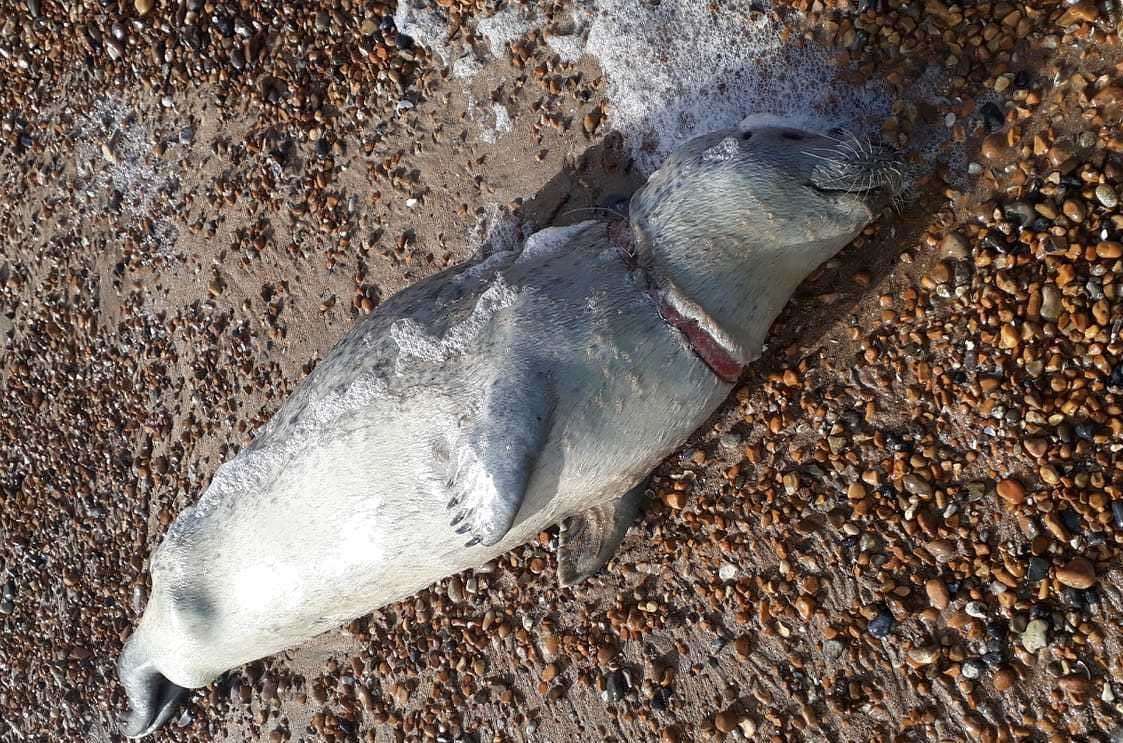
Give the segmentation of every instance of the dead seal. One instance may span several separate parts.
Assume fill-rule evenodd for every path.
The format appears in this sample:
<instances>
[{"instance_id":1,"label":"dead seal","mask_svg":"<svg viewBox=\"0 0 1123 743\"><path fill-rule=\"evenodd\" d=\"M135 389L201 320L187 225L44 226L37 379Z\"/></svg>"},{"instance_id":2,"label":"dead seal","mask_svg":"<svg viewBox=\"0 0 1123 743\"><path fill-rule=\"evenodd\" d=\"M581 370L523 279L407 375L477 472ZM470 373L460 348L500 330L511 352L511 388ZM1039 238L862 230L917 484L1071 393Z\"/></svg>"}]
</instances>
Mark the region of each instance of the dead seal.
<instances>
[{"instance_id":1,"label":"dead seal","mask_svg":"<svg viewBox=\"0 0 1123 743\"><path fill-rule=\"evenodd\" d=\"M596 571L610 558L638 510L644 478L720 406L745 365L758 356L769 327L800 281L860 233L901 186L888 152L853 140L781 125L746 125L693 139L678 149L631 200L629 223L589 222L537 232L521 248L440 273L392 297L343 338L240 454L221 466L197 504L180 515L150 560L151 598L117 665L132 708L121 729L130 736L146 735L165 722L188 689L204 686L228 669L292 646L519 545L560 522L559 579L570 584Z\"/></svg>"}]
</instances>

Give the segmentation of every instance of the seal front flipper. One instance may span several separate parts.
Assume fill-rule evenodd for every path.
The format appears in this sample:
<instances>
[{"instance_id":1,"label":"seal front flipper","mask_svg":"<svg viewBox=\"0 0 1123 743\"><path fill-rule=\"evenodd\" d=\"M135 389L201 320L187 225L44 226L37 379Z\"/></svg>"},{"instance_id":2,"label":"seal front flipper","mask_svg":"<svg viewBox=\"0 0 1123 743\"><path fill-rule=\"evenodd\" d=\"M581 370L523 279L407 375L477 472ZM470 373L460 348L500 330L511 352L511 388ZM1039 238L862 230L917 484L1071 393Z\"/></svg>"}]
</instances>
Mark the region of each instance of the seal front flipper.
<instances>
[{"instance_id":1,"label":"seal front flipper","mask_svg":"<svg viewBox=\"0 0 1123 743\"><path fill-rule=\"evenodd\" d=\"M553 388L545 374L524 368L516 370L502 370L485 383L477 415L463 422L461 442L454 455L454 472L448 484L452 495L448 503L451 524L457 533L469 536L466 546L493 545L499 542L510 528L523 502L528 483L549 430L554 404Z\"/></svg>"},{"instance_id":2,"label":"seal front flipper","mask_svg":"<svg viewBox=\"0 0 1123 743\"><path fill-rule=\"evenodd\" d=\"M641 482L618 499L608 504L592 508L571 517L564 522L560 531L558 555L558 579L562 586L572 585L599 571L611 558L638 514L644 495L644 482Z\"/></svg>"}]
</instances>

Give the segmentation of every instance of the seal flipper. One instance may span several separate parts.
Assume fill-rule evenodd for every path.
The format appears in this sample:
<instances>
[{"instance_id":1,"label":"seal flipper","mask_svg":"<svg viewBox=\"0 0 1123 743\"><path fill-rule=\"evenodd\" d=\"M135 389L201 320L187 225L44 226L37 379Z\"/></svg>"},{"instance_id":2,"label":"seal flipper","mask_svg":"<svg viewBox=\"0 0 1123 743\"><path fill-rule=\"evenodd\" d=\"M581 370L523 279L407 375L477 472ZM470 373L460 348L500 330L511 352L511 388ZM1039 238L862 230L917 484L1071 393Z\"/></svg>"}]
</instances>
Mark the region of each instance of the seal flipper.
<instances>
[{"instance_id":1,"label":"seal flipper","mask_svg":"<svg viewBox=\"0 0 1123 743\"><path fill-rule=\"evenodd\" d=\"M572 585L599 571L611 558L638 514L644 497L644 482L641 482L615 501L585 511L570 517L562 525L559 537L558 562L558 579L562 586Z\"/></svg>"},{"instance_id":2,"label":"seal flipper","mask_svg":"<svg viewBox=\"0 0 1123 743\"><path fill-rule=\"evenodd\" d=\"M526 368L512 373L498 372L484 391L478 419L470 422L457 452L455 470L448 484L452 495L448 505L451 526L455 527L457 533L470 536L465 546L493 545L499 542L510 528L523 502L537 459L549 432L554 404L553 389L545 375Z\"/></svg>"}]
</instances>

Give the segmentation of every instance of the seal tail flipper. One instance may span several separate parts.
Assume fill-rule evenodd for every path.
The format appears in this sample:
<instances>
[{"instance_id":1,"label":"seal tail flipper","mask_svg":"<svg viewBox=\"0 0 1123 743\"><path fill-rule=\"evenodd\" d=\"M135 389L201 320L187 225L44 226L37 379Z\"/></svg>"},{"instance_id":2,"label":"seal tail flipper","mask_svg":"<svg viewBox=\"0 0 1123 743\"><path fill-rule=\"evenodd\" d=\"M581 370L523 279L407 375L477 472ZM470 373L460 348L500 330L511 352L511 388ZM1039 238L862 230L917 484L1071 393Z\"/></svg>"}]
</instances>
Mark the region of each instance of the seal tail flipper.
<instances>
[{"instance_id":1,"label":"seal tail flipper","mask_svg":"<svg viewBox=\"0 0 1123 743\"><path fill-rule=\"evenodd\" d=\"M480 544L490 546L498 543L509 530L521 506L539 454L546 440L551 423L554 401L553 387L544 375L524 366L511 369L506 365L500 367L484 391L479 417L468 424L456 454L455 471L449 483L451 495L448 505L450 524L458 534L466 535L468 547Z\"/></svg>"},{"instance_id":2,"label":"seal tail flipper","mask_svg":"<svg viewBox=\"0 0 1123 743\"><path fill-rule=\"evenodd\" d=\"M558 555L558 579L562 586L572 585L599 571L612 557L639 512L644 496L644 482L641 482L612 503L590 509L570 517L564 522L560 533Z\"/></svg>"},{"instance_id":3,"label":"seal tail flipper","mask_svg":"<svg viewBox=\"0 0 1123 743\"><path fill-rule=\"evenodd\" d=\"M186 695L189 690L172 682L156 669L154 662L146 658L138 641L134 636L127 644L118 663L118 675L129 699L130 709L126 717L120 721L120 732L127 737L134 738L148 735L165 723L175 711L179 703Z\"/></svg>"}]
</instances>

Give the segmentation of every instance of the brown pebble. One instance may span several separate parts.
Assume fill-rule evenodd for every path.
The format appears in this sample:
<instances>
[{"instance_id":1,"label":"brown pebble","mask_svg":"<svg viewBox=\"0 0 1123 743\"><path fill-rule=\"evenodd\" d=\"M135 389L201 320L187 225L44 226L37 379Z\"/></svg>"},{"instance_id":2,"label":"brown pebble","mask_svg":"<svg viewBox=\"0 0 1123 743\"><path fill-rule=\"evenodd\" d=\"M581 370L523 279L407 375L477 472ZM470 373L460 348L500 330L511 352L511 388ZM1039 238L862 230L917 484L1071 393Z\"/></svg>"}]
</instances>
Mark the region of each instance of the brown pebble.
<instances>
[{"instance_id":1,"label":"brown pebble","mask_svg":"<svg viewBox=\"0 0 1123 743\"><path fill-rule=\"evenodd\" d=\"M723 733L727 734L733 731L738 725L742 718L741 714L729 709L717 714L714 719L714 725L717 730Z\"/></svg>"},{"instance_id":2,"label":"brown pebble","mask_svg":"<svg viewBox=\"0 0 1123 743\"><path fill-rule=\"evenodd\" d=\"M1011 505L1019 505L1023 503L1025 499L1025 491L1020 482L1012 479L1003 479L997 483L996 492L1002 500Z\"/></svg>"},{"instance_id":3,"label":"brown pebble","mask_svg":"<svg viewBox=\"0 0 1123 743\"><path fill-rule=\"evenodd\" d=\"M993 681L995 689L1001 692L1006 690L1013 686L1017 679L1017 673L1009 666L1002 666L994 673Z\"/></svg>"},{"instance_id":4,"label":"brown pebble","mask_svg":"<svg viewBox=\"0 0 1123 743\"><path fill-rule=\"evenodd\" d=\"M680 510L684 508L687 500L685 491L668 491L662 495L663 502L670 508L676 510Z\"/></svg>"},{"instance_id":5,"label":"brown pebble","mask_svg":"<svg viewBox=\"0 0 1123 743\"><path fill-rule=\"evenodd\" d=\"M1091 562L1084 558L1078 557L1061 567L1057 568L1056 573L1057 580L1064 585L1079 589L1088 589L1096 583L1096 576L1094 567Z\"/></svg>"},{"instance_id":6,"label":"brown pebble","mask_svg":"<svg viewBox=\"0 0 1123 743\"><path fill-rule=\"evenodd\" d=\"M1115 259L1123 257L1123 244L1113 241L1100 241L1096 247L1096 254L1099 258L1110 259Z\"/></svg>"},{"instance_id":7,"label":"brown pebble","mask_svg":"<svg viewBox=\"0 0 1123 743\"><path fill-rule=\"evenodd\" d=\"M934 578L927 581L925 585L926 590L931 606L942 611L949 605L950 597L949 592L943 580L938 578Z\"/></svg>"}]
</instances>

